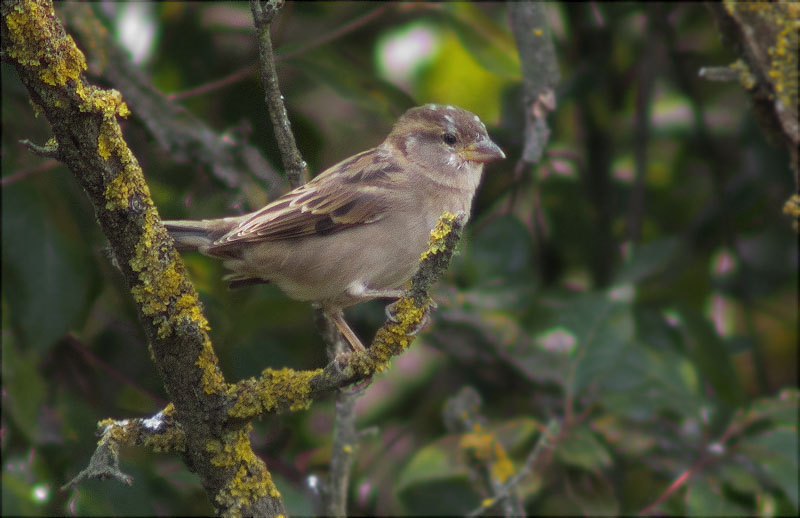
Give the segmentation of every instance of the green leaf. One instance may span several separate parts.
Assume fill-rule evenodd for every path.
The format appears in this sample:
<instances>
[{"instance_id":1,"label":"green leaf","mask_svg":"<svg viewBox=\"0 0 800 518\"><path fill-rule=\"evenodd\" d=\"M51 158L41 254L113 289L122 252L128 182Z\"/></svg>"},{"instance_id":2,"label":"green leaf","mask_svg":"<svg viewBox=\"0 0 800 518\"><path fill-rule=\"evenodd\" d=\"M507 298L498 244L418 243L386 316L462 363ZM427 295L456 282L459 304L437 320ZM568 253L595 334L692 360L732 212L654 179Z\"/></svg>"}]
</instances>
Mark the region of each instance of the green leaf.
<instances>
[{"instance_id":1,"label":"green leaf","mask_svg":"<svg viewBox=\"0 0 800 518\"><path fill-rule=\"evenodd\" d=\"M568 478L570 486L576 502L580 506L584 516L615 516L619 514L619 504L614 493L614 488L610 481L600 473L583 471L579 473L569 473Z\"/></svg>"},{"instance_id":2,"label":"green leaf","mask_svg":"<svg viewBox=\"0 0 800 518\"><path fill-rule=\"evenodd\" d=\"M439 480L433 480L423 484L416 484L408 487L398 495L405 508L403 512L398 514L406 515L433 516L462 516L477 508L480 504L480 498L475 492L466 478L461 479Z\"/></svg>"},{"instance_id":3,"label":"green leaf","mask_svg":"<svg viewBox=\"0 0 800 518\"><path fill-rule=\"evenodd\" d=\"M448 435L418 450L402 470L397 478L394 489L406 508L407 514L438 515L459 515L467 513L478 506L480 501L472 489L468 477L468 470L463 452L459 447L460 435Z\"/></svg>"},{"instance_id":4,"label":"green leaf","mask_svg":"<svg viewBox=\"0 0 800 518\"><path fill-rule=\"evenodd\" d=\"M632 457L639 458L652 448L657 444L656 437L648 430L629 422L620 419L609 413L592 421L591 425L591 429L601 434L607 443L617 451Z\"/></svg>"},{"instance_id":5,"label":"green leaf","mask_svg":"<svg viewBox=\"0 0 800 518\"><path fill-rule=\"evenodd\" d=\"M696 416L702 405L707 404L706 399L699 393L694 366L685 358L671 350L652 349L637 345L627 348L621 356L615 369L606 378L600 396L604 405L611 411L638 421L652 419L657 413L665 410L688 417Z\"/></svg>"},{"instance_id":6,"label":"green leaf","mask_svg":"<svg viewBox=\"0 0 800 518\"><path fill-rule=\"evenodd\" d=\"M564 324L576 334L578 349L572 391L576 393L594 383L629 383L636 380L630 380L612 377L611 373L617 369L624 350L632 343L634 328L632 315L628 304L612 302L607 296L595 293L586 293L564 310ZM618 391L624 387L617 386Z\"/></svg>"},{"instance_id":7,"label":"green leaf","mask_svg":"<svg viewBox=\"0 0 800 518\"><path fill-rule=\"evenodd\" d=\"M750 407L747 412L739 418L743 421L754 421L764 419L772 420L777 425L793 427L797 430L798 424L798 409L800 409L800 391L793 387L783 389L776 397L762 398L754 402Z\"/></svg>"},{"instance_id":8,"label":"green leaf","mask_svg":"<svg viewBox=\"0 0 800 518\"><path fill-rule=\"evenodd\" d=\"M416 484L424 484L439 479L459 478L468 476L468 470L463 453L459 447L460 435L448 435L418 450L407 464L403 467L395 483L395 491L400 492L404 491L410 486Z\"/></svg>"},{"instance_id":9,"label":"green leaf","mask_svg":"<svg viewBox=\"0 0 800 518\"><path fill-rule=\"evenodd\" d=\"M556 455L563 463L590 471L598 471L611 466L612 462L611 456L604 445L600 442L588 428L584 427L580 427L574 429L558 443Z\"/></svg>"},{"instance_id":10,"label":"green leaf","mask_svg":"<svg viewBox=\"0 0 800 518\"><path fill-rule=\"evenodd\" d=\"M498 442L512 455L520 451L524 447L529 446L530 441L542 428L541 424L536 420L528 417L520 417L515 419L493 424L487 427L488 431L496 436Z\"/></svg>"},{"instance_id":11,"label":"green leaf","mask_svg":"<svg viewBox=\"0 0 800 518\"><path fill-rule=\"evenodd\" d=\"M757 477L741 465L731 462L727 462L719 468L719 474L722 480L727 483L736 490L743 493L760 494L763 490L762 486Z\"/></svg>"},{"instance_id":12,"label":"green leaf","mask_svg":"<svg viewBox=\"0 0 800 518\"><path fill-rule=\"evenodd\" d=\"M798 448L798 438L797 427L791 428L787 427L769 431L755 438L747 440L747 448L752 457L775 484L779 486L794 505L796 512L799 507L798 488L798 456L800 452Z\"/></svg>"},{"instance_id":13,"label":"green leaf","mask_svg":"<svg viewBox=\"0 0 800 518\"><path fill-rule=\"evenodd\" d=\"M750 514L747 510L726 499L721 488L718 480L711 477L705 477L701 479L694 479L690 484L687 497L686 513L690 516L746 516Z\"/></svg>"},{"instance_id":14,"label":"green leaf","mask_svg":"<svg viewBox=\"0 0 800 518\"><path fill-rule=\"evenodd\" d=\"M9 473L6 467L15 463L13 460L4 458L4 465L2 477L2 516L30 516L40 514L41 510L32 502L31 495L34 486L27 480L29 477L22 473Z\"/></svg>"},{"instance_id":15,"label":"green leaf","mask_svg":"<svg viewBox=\"0 0 800 518\"><path fill-rule=\"evenodd\" d=\"M488 71L510 79L519 79L521 74L517 51L513 38L509 31L495 23L475 6L466 2L455 2L444 5L442 12L448 25L455 33L463 45L474 59L478 63Z\"/></svg>"},{"instance_id":16,"label":"green leaf","mask_svg":"<svg viewBox=\"0 0 800 518\"><path fill-rule=\"evenodd\" d=\"M4 333L4 341L2 349L2 372L3 386L7 393L4 397L4 415L7 411L14 422L27 437L29 441L35 442L37 434L39 413L43 406L46 394L45 382L37 370L38 358L33 352L26 354L19 351L11 334Z\"/></svg>"},{"instance_id":17,"label":"green leaf","mask_svg":"<svg viewBox=\"0 0 800 518\"><path fill-rule=\"evenodd\" d=\"M69 244L52 219L45 214L46 209L40 197L36 195L25 185L16 184L2 190L3 215L2 222L2 259L3 297L8 305L12 323L20 332L19 340L23 347L45 348L80 322L90 298L90 273L87 267L86 243Z\"/></svg>"},{"instance_id":18,"label":"green leaf","mask_svg":"<svg viewBox=\"0 0 800 518\"><path fill-rule=\"evenodd\" d=\"M744 392L740 378L735 371L728 347L717 333L709 321L698 311L687 308L681 308L680 314L684 332L684 337L693 360L702 375L712 386L721 400L731 407L741 406L744 401Z\"/></svg>"},{"instance_id":19,"label":"green leaf","mask_svg":"<svg viewBox=\"0 0 800 518\"><path fill-rule=\"evenodd\" d=\"M614 284L635 283L659 272L670 262L678 250L680 242L677 237L668 237L639 245L635 247L627 261L622 265L615 278Z\"/></svg>"}]
</instances>

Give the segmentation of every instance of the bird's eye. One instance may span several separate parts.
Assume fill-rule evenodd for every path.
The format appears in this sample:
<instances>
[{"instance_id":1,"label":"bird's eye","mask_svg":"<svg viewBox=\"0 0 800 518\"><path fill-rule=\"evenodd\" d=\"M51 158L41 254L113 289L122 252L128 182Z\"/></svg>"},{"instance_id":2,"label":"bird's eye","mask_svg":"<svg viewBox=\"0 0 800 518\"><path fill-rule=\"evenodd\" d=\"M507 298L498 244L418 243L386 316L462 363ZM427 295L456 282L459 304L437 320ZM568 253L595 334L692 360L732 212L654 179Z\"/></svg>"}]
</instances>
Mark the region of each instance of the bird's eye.
<instances>
[{"instance_id":1,"label":"bird's eye","mask_svg":"<svg viewBox=\"0 0 800 518\"><path fill-rule=\"evenodd\" d=\"M449 132L448 132L443 135L443 141L449 146L451 146L455 144L457 140L455 135Z\"/></svg>"}]
</instances>

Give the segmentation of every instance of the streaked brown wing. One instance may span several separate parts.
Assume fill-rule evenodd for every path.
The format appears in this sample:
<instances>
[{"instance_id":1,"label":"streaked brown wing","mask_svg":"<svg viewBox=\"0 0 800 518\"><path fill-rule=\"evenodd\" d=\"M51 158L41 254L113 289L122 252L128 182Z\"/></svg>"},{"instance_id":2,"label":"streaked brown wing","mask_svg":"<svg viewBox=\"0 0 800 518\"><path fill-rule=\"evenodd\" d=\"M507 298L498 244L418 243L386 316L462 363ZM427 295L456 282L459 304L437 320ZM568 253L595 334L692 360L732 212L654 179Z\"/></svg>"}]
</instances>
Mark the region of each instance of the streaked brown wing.
<instances>
[{"instance_id":1,"label":"streaked brown wing","mask_svg":"<svg viewBox=\"0 0 800 518\"><path fill-rule=\"evenodd\" d=\"M233 229L215 242L213 248L222 249L234 244L262 241L289 239L313 235L328 235L354 226L372 223L382 218L387 209L387 173L399 169L373 149L350 158L333 166L308 183L288 193L245 218Z\"/></svg>"}]
</instances>

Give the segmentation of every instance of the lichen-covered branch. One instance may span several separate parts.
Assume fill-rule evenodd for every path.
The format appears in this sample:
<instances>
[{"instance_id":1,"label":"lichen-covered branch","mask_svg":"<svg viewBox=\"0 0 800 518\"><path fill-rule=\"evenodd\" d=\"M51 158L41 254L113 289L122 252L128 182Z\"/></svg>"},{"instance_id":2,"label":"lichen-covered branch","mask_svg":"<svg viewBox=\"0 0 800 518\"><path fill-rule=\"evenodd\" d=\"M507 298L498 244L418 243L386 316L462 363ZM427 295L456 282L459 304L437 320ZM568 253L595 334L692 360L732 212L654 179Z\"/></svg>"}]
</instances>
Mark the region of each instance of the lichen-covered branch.
<instances>
[{"instance_id":1,"label":"lichen-covered branch","mask_svg":"<svg viewBox=\"0 0 800 518\"><path fill-rule=\"evenodd\" d=\"M545 428L521 466L515 472L513 464L505 450L494 434L485 428L485 419L480 413L481 397L472 387L464 387L446 403L443 414L445 425L449 432L462 434L460 446L466 454L470 462L473 478L481 484L487 494L480 506L466 515L470 518L483 515L526 516L516 489L521 481L532 473L544 450L551 447L561 428L559 421L553 418Z\"/></svg>"},{"instance_id":2,"label":"lichen-covered branch","mask_svg":"<svg viewBox=\"0 0 800 518\"><path fill-rule=\"evenodd\" d=\"M329 516L340 517L347 517L347 492L349 488L350 475L358 446L359 435L355 425L355 403L359 396L362 395L365 387L358 387L353 390L342 389L337 392L335 404L335 417L329 475L324 494L324 513Z\"/></svg>"},{"instance_id":3,"label":"lichen-covered branch","mask_svg":"<svg viewBox=\"0 0 800 518\"><path fill-rule=\"evenodd\" d=\"M483 501L483 508L500 508L503 517L526 516L517 492L503 491L504 485L514 473L513 465L507 453L496 437L485 428L485 419L480 415L481 397L472 387L464 387L454 396L447 401L443 414L446 428L453 433L463 434L460 441L460 446L467 456L473 473L473 477L489 495Z\"/></svg>"},{"instance_id":4,"label":"lichen-covered branch","mask_svg":"<svg viewBox=\"0 0 800 518\"><path fill-rule=\"evenodd\" d=\"M65 32L49 0L4 1L0 6L3 59L13 64L37 111L45 115L51 126L58 148L58 155L87 193L115 260L131 292L161 378L174 405L176 419L186 435L185 462L198 473L205 489L222 515L253 514L275 515L283 513L283 505L262 461L253 454L244 425L223 430L219 425L218 413L225 405L228 387L220 371L208 334L209 326L199 307L197 293L185 274L183 263L160 220L138 163L123 139L117 117L131 114L118 91L99 88L88 83L84 76L87 66L84 55Z\"/></svg>"},{"instance_id":5,"label":"lichen-covered branch","mask_svg":"<svg viewBox=\"0 0 800 518\"><path fill-rule=\"evenodd\" d=\"M650 140L652 96L655 90L655 80L657 76L658 56L658 43L664 40L660 26L664 23L663 4L656 2L649 4L647 10L647 28L641 56L639 60L635 109L634 156L634 181L629 200L627 222L627 234L630 241L637 243L641 241L642 227L645 212L646 180L648 161L648 145Z\"/></svg>"},{"instance_id":6,"label":"lichen-covered branch","mask_svg":"<svg viewBox=\"0 0 800 518\"><path fill-rule=\"evenodd\" d=\"M233 421L248 420L266 413L279 413L307 408L317 396L365 379L388 368L389 360L407 349L413 341L416 331L423 320L431 302L427 292L446 269L461 235L466 218L463 214L457 215L445 213L432 231L427 250L421 256L419 270L412 279L411 287L405 296L397 300L395 321L388 321L377 332L370 346L364 350L337 357L322 369L311 371L298 371L291 369L266 369L260 378L245 380L230 387L229 394L234 398L228 409L228 416Z\"/></svg>"},{"instance_id":7,"label":"lichen-covered branch","mask_svg":"<svg viewBox=\"0 0 800 518\"><path fill-rule=\"evenodd\" d=\"M523 78L523 89L526 125L523 158L527 163L538 163L549 138L550 131L546 123L546 115L555 108L556 102L554 88L560 77L556 56L545 11L546 4L538 2L510 2L509 7L509 15L512 29L518 50Z\"/></svg>"},{"instance_id":8,"label":"lichen-covered branch","mask_svg":"<svg viewBox=\"0 0 800 518\"><path fill-rule=\"evenodd\" d=\"M294 188L308 181L308 168L297 147L280 90L275 65L275 59L269 30L274 17L284 4L284 0L250 0L250 6L256 28L261 66L261 76L264 86L267 105L289 184Z\"/></svg>"},{"instance_id":9,"label":"lichen-covered branch","mask_svg":"<svg viewBox=\"0 0 800 518\"><path fill-rule=\"evenodd\" d=\"M526 175L530 174L533 182L531 194L533 205L534 219L538 224L534 226L534 236L536 240L537 263L544 269L549 260L544 252L550 233L542 204L537 170L534 165L540 162L549 139L550 133L546 118L549 112L554 110L556 106L555 87L559 80L560 75L553 42L546 14L547 5L542 2L508 2L510 24L518 51L522 75L523 107L525 126L523 151L514 168L514 181L519 186ZM509 198L509 209L516 203L516 188Z\"/></svg>"},{"instance_id":10,"label":"lichen-covered branch","mask_svg":"<svg viewBox=\"0 0 800 518\"><path fill-rule=\"evenodd\" d=\"M66 25L74 34L80 43L89 44L92 51L89 57L89 75L105 78L124 95L134 116L140 120L154 138L176 163L193 163L208 171L213 178L240 196L257 185L253 177L260 180L258 188L262 189L266 184L267 198L276 198L283 190L283 180L262 155L260 151L237 136L218 134L202 120L169 99L155 87L143 71L134 64L129 56L109 34L89 3L65 3L58 8L66 15Z\"/></svg>"},{"instance_id":11,"label":"lichen-covered branch","mask_svg":"<svg viewBox=\"0 0 800 518\"><path fill-rule=\"evenodd\" d=\"M798 84L799 80L798 61L800 35L797 28L797 21L800 16L800 5L789 1L767 2L742 2L727 1L720 3L707 3L723 36L723 41L739 55L740 59L730 66L737 74L742 85L750 94L758 122L768 136L777 137L786 145L791 157L791 169L794 175L796 189L800 187L798 157L800 145L800 123L798 119Z\"/></svg>"},{"instance_id":12,"label":"lichen-covered branch","mask_svg":"<svg viewBox=\"0 0 800 518\"><path fill-rule=\"evenodd\" d=\"M553 418L548 424L520 468L507 482L497 489L495 498L485 500L480 507L467 514L468 517L476 517L487 513L494 507L505 500L517 487L523 479L531 474L534 468L545 449L549 449L553 447L554 438L558 437L561 429L559 421Z\"/></svg>"},{"instance_id":13,"label":"lichen-covered branch","mask_svg":"<svg viewBox=\"0 0 800 518\"><path fill-rule=\"evenodd\" d=\"M87 468L62 487L64 489L76 485L86 478L104 478L111 477L129 485L133 483L132 478L121 471L119 467L119 446L144 446L155 452L164 452L173 451L184 452L186 448L186 435L182 427L174 418L174 405L170 404L152 418L143 418L116 420L108 419L98 422L101 438Z\"/></svg>"}]
</instances>

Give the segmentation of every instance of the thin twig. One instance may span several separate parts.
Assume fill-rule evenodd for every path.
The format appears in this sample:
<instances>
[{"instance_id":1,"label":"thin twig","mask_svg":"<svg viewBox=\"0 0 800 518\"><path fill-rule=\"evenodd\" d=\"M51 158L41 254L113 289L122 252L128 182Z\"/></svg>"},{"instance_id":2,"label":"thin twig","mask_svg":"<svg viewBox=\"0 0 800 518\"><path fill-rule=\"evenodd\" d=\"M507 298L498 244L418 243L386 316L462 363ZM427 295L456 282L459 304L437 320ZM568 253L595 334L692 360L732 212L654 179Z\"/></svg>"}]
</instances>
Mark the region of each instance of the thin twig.
<instances>
[{"instance_id":1,"label":"thin twig","mask_svg":"<svg viewBox=\"0 0 800 518\"><path fill-rule=\"evenodd\" d=\"M70 2L61 4L60 8L66 16L66 21L73 34L84 47L89 50L89 59L100 60L101 54L107 61L102 70L102 77L121 92L133 115L140 120L150 134L175 162L193 164L225 187L232 190L240 201L244 199L242 193L251 190L266 190L268 199L274 198L283 193L284 180L271 166L259 149L247 142L247 130L234 130L220 133L177 103L170 100L152 84L152 80L141 70L103 28L101 11L96 12L88 3ZM102 54L96 49L103 49Z\"/></svg>"},{"instance_id":2,"label":"thin twig","mask_svg":"<svg viewBox=\"0 0 800 518\"><path fill-rule=\"evenodd\" d=\"M22 180L29 176L50 170L60 164L60 161L56 159L49 159L34 167L23 170L4 177L0 181L0 186L5 187Z\"/></svg>"},{"instance_id":3,"label":"thin twig","mask_svg":"<svg viewBox=\"0 0 800 518\"><path fill-rule=\"evenodd\" d=\"M320 489L322 508L325 515L341 517L346 516L350 475L355 457L355 451L361 438L355 426L355 401L363 392L372 379L368 379L366 383L356 385L356 390L345 388L339 389L336 396L335 413L333 427L333 442L328 480ZM318 309L315 313L315 320L326 344L328 360L332 362L348 352L349 346L335 325Z\"/></svg>"},{"instance_id":4,"label":"thin twig","mask_svg":"<svg viewBox=\"0 0 800 518\"><path fill-rule=\"evenodd\" d=\"M634 138L635 172L634 181L629 201L627 228L628 239L633 242L640 242L642 222L644 213L645 183L647 170L648 144L650 135L652 99L655 81L660 68L656 62L657 44L662 39L660 30L663 11L660 3L651 3L648 11L646 37L643 50L639 60L639 77L635 105L635 127Z\"/></svg>"},{"instance_id":5,"label":"thin twig","mask_svg":"<svg viewBox=\"0 0 800 518\"><path fill-rule=\"evenodd\" d=\"M166 406L166 401L145 389L103 360L98 357L81 342L74 334L70 333L66 335L66 342L84 358L89 363L100 368L122 384L130 387L148 398L159 406Z\"/></svg>"},{"instance_id":6,"label":"thin twig","mask_svg":"<svg viewBox=\"0 0 800 518\"><path fill-rule=\"evenodd\" d=\"M168 100L177 101L208 93L236 83L246 78L255 72L255 68L256 64L252 63L229 75L218 80L207 83L203 85L180 92L169 94L166 96Z\"/></svg>"},{"instance_id":7,"label":"thin twig","mask_svg":"<svg viewBox=\"0 0 800 518\"><path fill-rule=\"evenodd\" d=\"M638 516L644 516L653 514L653 510L667 499L691 479L691 477L704 468L706 464L714 458L714 455L709 448L705 448L705 452L693 465L678 476L658 498L639 512ZM746 426L737 426L736 420L742 412L741 408L734 417L720 438L715 444L722 446L733 436L743 429Z\"/></svg>"},{"instance_id":8,"label":"thin twig","mask_svg":"<svg viewBox=\"0 0 800 518\"><path fill-rule=\"evenodd\" d=\"M509 518L525 515L520 498L509 490L503 492L505 479L510 473L505 472L501 475L497 468L503 457L508 463L508 470L511 467L504 450L497 442L496 437L482 430L485 419L479 412L481 403L480 395L470 387L464 387L454 396L447 401L443 414L445 425L448 431L465 434L462 438L466 439L477 434L481 436L479 442L485 444L484 439L489 439L491 445L483 453L478 453L473 450L475 446L461 446L468 451L471 458L470 466L471 474L475 479L480 480L492 497L484 500L485 504L480 507L479 514L489 508L498 507L502 509L502 516Z\"/></svg>"},{"instance_id":9,"label":"thin twig","mask_svg":"<svg viewBox=\"0 0 800 518\"><path fill-rule=\"evenodd\" d=\"M533 467L544 450L553 447L549 440L559 434L560 424L556 419L552 419L547 426L526 459L523 465L518 472L503 485L496 495L496 499L488 506L482 506L465 515L468 517L475 517L479 516L494 505L497 500L508 497L513 489L517 487L521 481L532 473Z\"/></svg>"},{"instance_id":10,"label":"thin twig","mask_svg":"<svg viewBox=\"0 0 800 518\"><path fill-rule=\"evenodd\" d=\"M367 24L377 18L390 8L394 8L394 4L387 3L349 22L341 27L322 36L302 47L286 53L277 55L274 61L279 62L290 59L317 47L330 42L343 36Z\"/></svg>"},{"instance_id":11,"label":"thin twig","mask_svg":"<svg viewBox=\"0 0 800 518\"><path fill-rule=\"evenodd\" d=\"M261 66L261 76L265 91L265 97L267 105L289 184L294 188L306 182L308 178L308 168L297 147L280 90L275 65L275 58L269 31L273 18L284 4L283 0L250 0L250 6L256 28Z\"/></svg>"},{"instance_id":12,"label":"thin twig","mask_svg":"<svg viewBox=\"0 0 800 518\"><path fill-rule=\"evenodd\" d=\"M343 517L347 516L347 507L349 483L357 446L358 436L355 424L355 413L354 409L357 398L362 394L366 386L362 386L358 391L351 391L343 389L338 391L335 404L335 421L333 433L333 447L330 464L330 473L326 492L325 513L330 516Z\"/></svg>"},{"instance_id":13,"label":"thin twig","mask_svg":"<svg viewBox=\"0 0 800 518\"><path fill-rule=\"evenodd\" d=\"M351 21L339 28L298 49L282 54L278 51L275 57L275 63L279 63L297 56L324 44L329 43L365 25L381 15L388 9L394 5L385 4ZM255 63L246 66L220 79L186 90L167 95L168 100L179 101L196 96L210 93L243 80L255 72Z\"/></svg>"},{"instance_id":14,"label":"thin twig","mask_svg":"<svg viewBox=\"0 0 800 518\"><path fill-rule=\"evenodd\" d=\"M23 139L18 142L28 148L28 150L37 155L42 157L54 159L59 159L60 157L59 151L57 145L49 142L43 146L40 146L27 139Z\"/></svg>"},{"instance_id":15,"label":"thin twig","mask_svg":"<svg viewBox=\"0 0 800 518\"><path fill-rule=\"evenodd\" d=\"M525 116L525 140L521 159L529 163L538 163L549 138L550 132L546 120L547 113L555 109L556 101L554 89L560 78L559 70L544 4L533 2L509 3L509 12L512 30L520 58L520 62L523 78L523 108Z\"/></svg>"}]
</instances>

